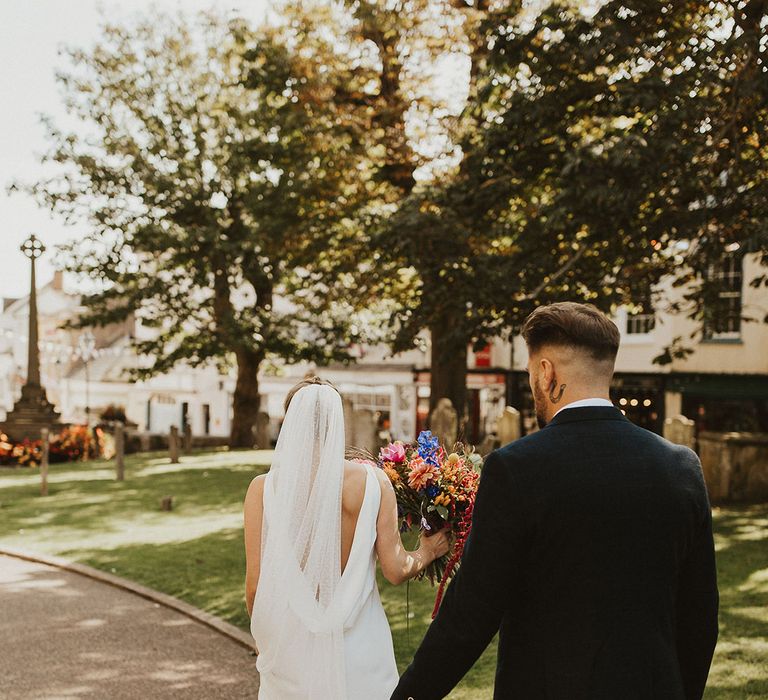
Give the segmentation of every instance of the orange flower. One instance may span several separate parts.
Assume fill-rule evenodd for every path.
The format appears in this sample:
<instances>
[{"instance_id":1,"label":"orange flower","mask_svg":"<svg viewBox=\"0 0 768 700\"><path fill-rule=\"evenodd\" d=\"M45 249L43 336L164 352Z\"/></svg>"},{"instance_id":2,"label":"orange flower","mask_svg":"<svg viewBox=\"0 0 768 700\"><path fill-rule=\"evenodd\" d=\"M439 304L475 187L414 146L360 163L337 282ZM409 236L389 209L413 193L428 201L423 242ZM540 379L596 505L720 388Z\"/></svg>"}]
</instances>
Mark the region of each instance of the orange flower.
<instances>
[{"instance_id":1,"label":"orange flower","mask_svg":"<svg viewBox=\"0 0 768 700\"><path fill-rule=\"evenodd\" d=\"M400 474L396 470L393 462L385 462L383 465L383 469L385 473L393 484L398 484L401 480Z\"/></svg>"},{"instance_id":2,"label":"orange flower","mask_svg":"<svg viewBox=\"0 0 768 700\"><path fill-rule=\"evenodd\" d=\"M450 497L447 494L443 493L434 498L434 505L440 505L449 506L451 501Z\"/></svg>"},{"instance_id":3,"label":"orange flower","mask_svg":"<svg viewBox=\"0 0 768 700\"><path fill-rule=\"evenodd\" d=\"M439 472L436 466L427 463L420 457L416 457L409 462L410 472L408 478L408 483L411 488L418 490L425 488L430 482L437 479Z\"/></svg>"}]
</instances>

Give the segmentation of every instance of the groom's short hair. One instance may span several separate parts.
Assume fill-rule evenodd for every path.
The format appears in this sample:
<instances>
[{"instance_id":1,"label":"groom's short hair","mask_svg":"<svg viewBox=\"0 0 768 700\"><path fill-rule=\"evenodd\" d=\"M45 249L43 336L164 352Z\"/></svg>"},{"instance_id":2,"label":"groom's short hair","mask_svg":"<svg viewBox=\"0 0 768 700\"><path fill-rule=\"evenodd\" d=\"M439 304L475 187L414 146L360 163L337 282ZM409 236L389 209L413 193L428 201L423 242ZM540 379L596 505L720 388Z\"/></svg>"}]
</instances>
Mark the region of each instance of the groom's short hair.
<instances>
[{"instance_id":1,"label":"groom's short hair","mask_svg":"<svg viewBox=\"0 0 768 700\"><path fill-rule=\"evenodd\" d=\"M620 334L618 328L609 318L593 305L571 302L559 302L537 308L528 317L524 323L521 332L530 352L536 352L546 345L577 348L587 351L595 361L615 361L620 341Z\"/></svg>"}]
</instances>

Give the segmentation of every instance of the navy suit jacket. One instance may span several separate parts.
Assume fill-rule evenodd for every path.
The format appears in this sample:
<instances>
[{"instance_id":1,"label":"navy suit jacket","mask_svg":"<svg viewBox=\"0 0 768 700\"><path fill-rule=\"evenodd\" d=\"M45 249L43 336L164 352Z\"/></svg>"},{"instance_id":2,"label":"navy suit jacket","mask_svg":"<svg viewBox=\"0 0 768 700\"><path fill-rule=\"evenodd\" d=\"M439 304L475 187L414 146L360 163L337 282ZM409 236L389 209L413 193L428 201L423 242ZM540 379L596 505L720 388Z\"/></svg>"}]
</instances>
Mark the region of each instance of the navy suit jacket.
<instances>
[{"instance_id":1,"label":"navy suit jacket","mask_svg":"<svg viewBox=\"0 0 768 700\"><path fill-rule=\"evenodd\" d=\"M632 424L614 407L581 407L561 411L546 428L495 451L485 460L471 530L458 574L450 584L438 614L391 698L398 700L443 698L458 683L498 632L499 642L494 699L547 700L699 700L703 693L717 637L718 596L710 508L697 454Z\"/></svg>"}]
</instances>

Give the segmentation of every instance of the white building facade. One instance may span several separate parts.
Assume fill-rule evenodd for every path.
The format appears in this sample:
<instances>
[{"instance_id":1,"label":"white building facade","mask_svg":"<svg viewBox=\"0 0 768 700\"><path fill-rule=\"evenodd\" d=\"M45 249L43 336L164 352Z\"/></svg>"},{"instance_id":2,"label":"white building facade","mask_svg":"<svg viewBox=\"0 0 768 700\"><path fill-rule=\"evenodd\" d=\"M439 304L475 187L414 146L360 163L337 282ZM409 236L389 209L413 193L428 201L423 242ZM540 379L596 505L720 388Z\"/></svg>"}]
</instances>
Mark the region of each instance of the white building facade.
<instances>
[{"instance_id":1,"label":"white building facade","mask_svg":"<svg viewBox=\"0 0 768 700\"><path fill-rule=\"evenodd\" d=\"M697 327L692 320L662 310L680 291L667 284L656 292L660 305L618 309L614 317L622 335L612 393L615 402L636 424L661 433L665 417L682 414L696 421L698 430L734 430L768 432L768 325L762 322L768 313L768 288L749 285L760 271L757 255L735 256L716 272L727 283L722 294L726 312L712 322L702 338L690 339ZM95 353L86 364L79 350L80 331L62 329L62 324L81 313L80 296L64 291L59 274L38 292L40 327L41 375L50 400L56 405L64 422L85 423L87 407L93 423L108 406L123 408L127 419L141 433L166 433L171 426L190 426L194 435L226 438L230 431L234 374L220 374L214 366L195 368L182 366L146 381L132 382L127 372L138 364L131 342L149 333L132 320L95 331ZM357 363L319 368L309 365L267 364L260 378L261 410L269 414L272 440L276 438L283 416L283 403L288 390L305 375L316 372L334 383L355 409L371 410L382 433L394 439L411 440L427 425L429 401L429 346L392 356L385 346L359 348ZM526 371L527 351L520 336L510 341L496 339L482 351L468 353L468 413L464 438L475 445L495 429L496 421L507 404L521 409L525 427L532 430L535 420ZM0 422L18 397L26 374L28 299L5 300L0 318ZM694 352L663 366L653 362L677 337L685 339ZM754 324L742 320L742 316L756 318Z\"/></svg>"}]
</instances>

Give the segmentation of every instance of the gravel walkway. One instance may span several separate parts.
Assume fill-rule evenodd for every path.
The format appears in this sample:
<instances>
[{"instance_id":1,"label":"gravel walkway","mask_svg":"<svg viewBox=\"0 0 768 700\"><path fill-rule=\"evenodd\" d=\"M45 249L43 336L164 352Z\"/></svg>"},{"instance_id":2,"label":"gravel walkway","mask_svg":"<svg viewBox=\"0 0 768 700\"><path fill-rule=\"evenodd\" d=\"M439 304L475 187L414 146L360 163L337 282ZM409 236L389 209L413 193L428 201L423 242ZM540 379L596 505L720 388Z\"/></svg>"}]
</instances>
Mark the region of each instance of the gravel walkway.
<instances>
[{"instance_id":1,"label":"gravel walkway","mask_svg":"<svg viewBox=\"0 0 768 700\"><path fill-rule=\"evenodd\" d=\"M74 573L43 565L0 555L0 697L10 700L51 700L83 698L117 700L182 698L231 700L256 697L258 685L254 656L237 643L180 613L127 592Z\"/></svg>"}]
</instances>

